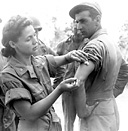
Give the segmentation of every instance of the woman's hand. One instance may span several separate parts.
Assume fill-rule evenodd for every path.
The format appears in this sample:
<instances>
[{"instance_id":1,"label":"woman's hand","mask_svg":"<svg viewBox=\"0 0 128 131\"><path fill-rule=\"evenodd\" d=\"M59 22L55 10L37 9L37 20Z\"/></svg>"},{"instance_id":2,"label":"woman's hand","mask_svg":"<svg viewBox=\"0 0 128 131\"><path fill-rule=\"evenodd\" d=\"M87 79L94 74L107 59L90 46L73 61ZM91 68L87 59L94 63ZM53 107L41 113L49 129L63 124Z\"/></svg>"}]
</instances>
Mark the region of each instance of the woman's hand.
<instances>
[{"instance_id":1,"label":"woman's hand","mask_svg":"<svg viewBox=\"0 0 128 131\"><path fill-rule=\"evenodd\" d=\"M62 92L67 91L71 91L77 89L79 87L79 83L78 79L74 78L71 78L64 80L58 85L61 91Z\"/></svg>"},{"instance_id":2,"label":"woman's hand","mask_svg":"<svg viewBox=\"0 0 128 131\"><path fill-rule=\"evenodd\" d=\"M81 50L72 50L74 51L69 51L71 52L67 53L65 58L68 62L77 61L83 63L87 65L89 64L88 59L88 54Z\"/></svg>"}]
</instances>

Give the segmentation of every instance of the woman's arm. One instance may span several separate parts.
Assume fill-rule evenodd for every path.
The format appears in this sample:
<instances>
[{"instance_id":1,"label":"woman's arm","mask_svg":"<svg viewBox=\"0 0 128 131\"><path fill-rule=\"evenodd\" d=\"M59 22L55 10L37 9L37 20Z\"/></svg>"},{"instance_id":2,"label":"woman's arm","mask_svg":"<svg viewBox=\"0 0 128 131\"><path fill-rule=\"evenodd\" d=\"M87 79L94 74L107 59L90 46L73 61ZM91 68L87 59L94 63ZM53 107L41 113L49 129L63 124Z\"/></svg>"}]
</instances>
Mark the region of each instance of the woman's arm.
<instances>
[{"instance_id":1,"label":"woman's arm","mask_svg":"<svg viewBox=\"0 0 128 131\"><path fill-rule=\"evenodd\" d=\"M86 64L88 63L87 55L88 54L81 50L74 50L72 51L71 51L64 55L60 56L56 56L54 57L55 59L56 64L59 66L73 62L73 61L82 62Z\"/></svg>"},{"instance_id":2,"label":"woman's arm","mask_svg":"<svg viewBox=\"0 0 128 131\"><path fill-rule=\"evenodd\" d=\"M31 104L29 101L25 100L16 100L13 104L13 105L15 109L23 118L31 120L35 120L44 115L47 111L52 105L61 94L65 91L70 91L78 87L75 83L76 79L75 78L72 78L68 79L60 83L55 90L51 93L45 98L37 102L32 105Z\"/></svg>"}]
</instances>

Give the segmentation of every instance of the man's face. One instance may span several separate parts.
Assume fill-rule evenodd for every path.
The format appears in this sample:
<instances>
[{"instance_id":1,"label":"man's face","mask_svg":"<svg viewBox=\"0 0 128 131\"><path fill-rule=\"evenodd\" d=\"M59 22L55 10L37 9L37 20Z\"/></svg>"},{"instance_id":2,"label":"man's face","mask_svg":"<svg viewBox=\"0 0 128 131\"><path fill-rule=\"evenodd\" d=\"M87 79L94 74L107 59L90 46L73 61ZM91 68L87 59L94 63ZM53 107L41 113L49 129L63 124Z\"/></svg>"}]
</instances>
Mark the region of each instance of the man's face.
<instances>
[{"instance_id":1,"label":"man's face","mask_svg":"<svg viewBox=\"0 0 128 131\"><path fill-rule=\"evenodd\" d=\"M78 31L77 28L74 28L74 33L75 41L78 42L82 42L84 38L79 29Z\"/></svg>"},{"instance_id":2,"label":"man's face","mask_svg":"<svg viewBox=\"0 0 128 131\"><path fill-rule=\"evenodd\" d=\"M84 37L85 38L90 38L95 32L97 27L96 24L97 24L96 19L92 19L90 16L90 12L88 11L83 11L75 15L75 19L77 24L77 30L81 32L81 33Z\"/></svg>"},{"instance_id":3,"label":"man's face","mask_svg":"<svg viewBox=\"0 0 128 131\"><path fill-rule=\"evenodd\" d=\"M25 56L23 55L29 56L36 52L37 50L38 45L36 35L34 29L32 25L31 25L29 26L28 26L23 30L21 35L18 40L15 44L15 49L17 53L18 54L22 55Z\"/></svg>"}]
</instances>

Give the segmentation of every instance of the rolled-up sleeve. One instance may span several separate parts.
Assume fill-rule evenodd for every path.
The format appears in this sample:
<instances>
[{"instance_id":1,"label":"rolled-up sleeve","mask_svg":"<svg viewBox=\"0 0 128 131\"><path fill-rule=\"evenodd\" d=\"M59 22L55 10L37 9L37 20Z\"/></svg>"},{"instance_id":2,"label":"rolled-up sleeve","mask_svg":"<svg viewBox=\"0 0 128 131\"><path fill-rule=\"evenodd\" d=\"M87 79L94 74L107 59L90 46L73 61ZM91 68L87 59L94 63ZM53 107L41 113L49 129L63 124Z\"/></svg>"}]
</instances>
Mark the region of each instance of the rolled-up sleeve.
<instances>
[{"instance_id":1,"label":"rolled-up sleeve","mask_svg":"<svg viewBox=\"0 0 128 131\"><path fill-rule=\"evenodd\" d=\"M5 105L9 106L13 106L11 104L12 101L20 99L24 99L29 101L32 102L32 97L29 91L28 89L27 91L27 89L23 87L22 83L21 83L17 81L8 81L4 82L1 86L1 87L5 95L5 102L4 100Z\"/></svg>"},{"instance_id":2,"label":"rolled-up sleeve","mask_svg":"<svg viewBox=\"0 0 128 131\"><path fill-rule=\"evenodd\" d=\"M94 42L89 43L85 46L83 50L84 50L84 52L88 54L88 60L92 61L95 65L95 70L99 69L101 67L102 63L102 55L104 51L103 52L104 48L102 43L101 45L101 43L97 41L92 41Z\"/></svg>"},{"instance_id":3,"label":"rolled-up sleeve","mask_svg":"<svg viewBox=\"0 0 128 131\"><path fill-rule=\"evenodd\" d=\"M24 88L14 88L16 89L11 89L6 92L5 97L5 104L8 105L12 100L25 99L30 101L31 103L32 101L31 96L28 90Z\"/></svg>"}]
</instances>

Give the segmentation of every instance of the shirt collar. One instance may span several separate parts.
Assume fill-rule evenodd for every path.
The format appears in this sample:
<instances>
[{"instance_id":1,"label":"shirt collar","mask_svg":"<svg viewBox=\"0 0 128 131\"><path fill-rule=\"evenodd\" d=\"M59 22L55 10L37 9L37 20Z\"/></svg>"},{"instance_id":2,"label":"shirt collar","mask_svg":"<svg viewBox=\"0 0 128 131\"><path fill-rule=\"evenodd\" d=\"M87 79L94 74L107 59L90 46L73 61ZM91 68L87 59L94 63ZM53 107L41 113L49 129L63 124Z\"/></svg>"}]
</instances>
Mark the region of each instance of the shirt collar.
<instances>
[{"instance_id":1,"label":"shirt collar","mask_svg":"<svg viewBox=\"0 0 128 131\"><path fill-rule=\"evenodd\" d=\"M28 67L23 64L18 60L14 57L12 57L14 56L10 57L6 66L11 66L16 72L19 76L25 75L24 74L28 71L31 75L31 70L30 72L29 68L26 68ZM32 55L31 59L31 61L33 57Z\"/></svg>"},{"instance_id":2,"label":"shirt collar","mask_svg":"<svg viewBox=\"0 0 128 131\"><path fill-rule=\"evenodd\" d=\"M107 33L106 29L101 29L103 28L100 29L96 32L94 33L90 39L91 40L95 38L98 38L96 37L103 34L107 34Z\"/></svg>"}]
</instances>

